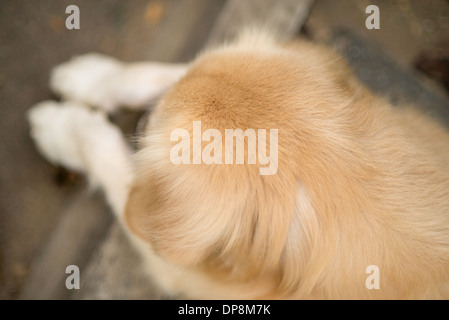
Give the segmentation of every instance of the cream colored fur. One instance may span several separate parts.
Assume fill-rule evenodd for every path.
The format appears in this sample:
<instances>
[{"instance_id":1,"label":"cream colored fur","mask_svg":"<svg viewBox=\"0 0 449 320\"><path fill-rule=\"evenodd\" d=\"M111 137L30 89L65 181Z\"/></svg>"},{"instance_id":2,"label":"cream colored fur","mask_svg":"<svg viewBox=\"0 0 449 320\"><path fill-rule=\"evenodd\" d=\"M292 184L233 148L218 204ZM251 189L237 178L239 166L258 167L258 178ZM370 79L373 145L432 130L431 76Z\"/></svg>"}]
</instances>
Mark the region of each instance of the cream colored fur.
<instances>
[{"instance_id":1,"label":"cream colored fur","mask_svg":"<svg viewBox=\"0 0 449 320\"><path fill-rule=\"evenodd\" d=\"M131 160L125 142L116 135L117 129L104 119L96 121L72 121L95 113L79 106L74 107L41 105L30 112L30 119L34 138L42 153L51 160L83 171L104 189L108 200L117 215L125 221L137 246L146 258L154 280L169 293L195 298L364 299L449 298L449 133L435 121L409 107L393 107L386 101L374 95L355 79L342 59L326 48L303 41L282 45L265 32L245 32L233 43L204 52L190 66L178 66L176 73L165 69L173 85L158 104L140 140L141 149ZM170 132L178 127L191 131L193 121L202 121L202 129L279 129L279 168L274 176L259 175L259 165L175 165L170 162ZM72 77L73 72L86 72L79 62L55 71L53 86L63 96L102 107L101 101L78 98L79 87L86 85L82 77ZM148 99L169 85L165 81L157 91L157 79L166 73L163 68L148 78L148 92L135 95ZM368 265L377 265L380 271L380 289L369 290L365 284ZM114 109L118 104L109 95L104 109ZM132 77L128 77L126 88L128 97L133 95ZM69 120L53 116L70 112ZM105 63L112 69L115 63Z\"/></svg>"}]
</instances>

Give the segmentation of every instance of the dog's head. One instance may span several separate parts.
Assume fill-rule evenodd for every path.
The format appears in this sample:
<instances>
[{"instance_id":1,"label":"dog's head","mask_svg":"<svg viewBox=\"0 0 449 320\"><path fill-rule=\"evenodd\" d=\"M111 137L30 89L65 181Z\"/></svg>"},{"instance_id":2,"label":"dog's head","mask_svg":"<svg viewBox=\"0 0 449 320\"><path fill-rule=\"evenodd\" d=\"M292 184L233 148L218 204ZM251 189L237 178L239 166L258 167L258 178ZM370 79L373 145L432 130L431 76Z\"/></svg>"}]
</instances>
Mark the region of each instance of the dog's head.
<instances>
[{"instance_id":1,"label":"dog's head","mask_svg":"<svg viewBox=\"0 0 449 320\"><path fill-rule=\"evenodd\" d=\"M347 69L335 61L339 58L320 47L305 42L281 46L265 35L244 35L234 43L202 54L193 64L186 76L167 92L155 109L140 141L141 149L136 156L136 176L126 209L127 222L133 231L151 244L157 254L177 264L200 267L209 272L249 280L262 276L293 285L310 260L309 256L319 234L316 211L322 209L315 205L314 199L332 196L334 186L330 180L339 169L338 164L326 163L330 159L326 153L330 141L324 138L334 126L328 123L329 114L340 112L334 107L347 102L354 90L347 76ZM229 148L225 140L228 129L241 129L245 136L243 164L238 164L238 137ZM317 188L317 179L322 179Z\"/></svg>"}]
</instances>

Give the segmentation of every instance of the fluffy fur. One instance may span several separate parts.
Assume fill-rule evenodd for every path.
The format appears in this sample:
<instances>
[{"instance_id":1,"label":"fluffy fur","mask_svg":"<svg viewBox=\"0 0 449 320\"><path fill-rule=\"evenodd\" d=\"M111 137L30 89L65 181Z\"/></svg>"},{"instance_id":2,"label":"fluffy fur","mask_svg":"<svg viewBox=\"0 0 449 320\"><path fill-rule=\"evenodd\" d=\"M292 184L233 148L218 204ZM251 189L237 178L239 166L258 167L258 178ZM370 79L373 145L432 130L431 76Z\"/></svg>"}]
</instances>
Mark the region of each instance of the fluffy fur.
<instances>
[{"instance_id":1,"label":"fluffy fur","mask_svg":"<svg viewBox=\"0 0 449 320\"><path fill-rule=\"evenodd\" d=\"M204 52L189 66L178 66L170 88L151 115L151 119L140 140L140 149L131 161L127 155L124 141L114 140L109 149L98 149L102 144L99 132L96 137L97 147L79 140L77 149L85 150L81 159L84 172L104 188L109 201L119 217L123 217L145 257L154 279L169 293L195 298L373 299L449 298L449 134L435 121L408 107L393 107L386 101L374 95L356 80L340 57L326 48L303 41L285 44L277 42L266 33L246 32L232 43ZM270 129L279 129L279 165L276 175L264 176L259 175L259 165L175 165L170 162L170 132L181 127L191 132L193 121L202 121L202 129ZM41 131L83 130L82 125L76 125L73 119L86 110L74 112L65 124L52 125L53 117L40 117L48 108L42 105L29 114L36 142L44 154L65 154L66 144L76 143L70 139L45 146L52 135ZM377 265L380 271L380 289L369 290L365 285L368 265ZM75 93L76 79L68 79L58 92L73 99L86 101ZM97 124L113 131L112 124L105 121ZM104 153L119 155L120 164ZM113 168L120 168L113 179L108 180ZM109 141L107 130L102 130L102 140ZM53 161L68 165L70 159L57 159ZM67 112L63 106L54 113ZM58 76L65 78L67 71Z\"/></svg>"}]
</instances>

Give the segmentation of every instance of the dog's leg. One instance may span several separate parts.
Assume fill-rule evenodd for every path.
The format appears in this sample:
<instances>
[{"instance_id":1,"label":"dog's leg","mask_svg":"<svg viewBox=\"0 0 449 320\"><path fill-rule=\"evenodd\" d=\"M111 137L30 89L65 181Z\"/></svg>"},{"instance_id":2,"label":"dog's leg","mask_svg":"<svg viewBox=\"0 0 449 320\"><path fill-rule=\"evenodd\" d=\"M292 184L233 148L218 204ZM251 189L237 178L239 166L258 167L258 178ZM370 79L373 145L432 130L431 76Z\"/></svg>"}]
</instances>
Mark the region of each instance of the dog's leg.
<instances>
[{"instance_id":1,"label":"dog's leg","mask_svg":"<svg viewBox=\"0 0 449 320\"><path fill-rule=\"evenodd\" d=\"M66 102L61 104L53 101L44 101L33 107L27 114L31 129L31 134L39 150L49 161L86 174L92 183L103 189L108 203L120 222L124 223L123 214L133 176L131 157L131 150L118 128L108 121L104 113L99 111L92 111L88 107L77 102ZM179 289L179 283L191 280L191 275L181 268L175 267L154 254L149 244L131 234L126 226L124 229L135 246L141 253L146 265L145 269L157 284L163 289L166 294L176 295Z\"/></svg>"},{"instance_id":2,"label":"dog's leg","mask_svg":"<svg viewBox=\"0 0 449 320\"><path fill-rule=\"evenodd\" d=\"M90 110L85 106L76 102L66 102L61 104L51 101L44 101L32 108L28 113L28 118L31 128L31 134L40 152L52 163L62 165L70 169L86 174L92 184L98 186L103 189L108 202L115 214L122 216L126 202L129 189L132 179L131 150L120 131L116 126L109 122L103 112Z\"/></svg>"},{"instance_id":3,"label":"dog's leg","mask_svg":"<svg viewBox=\"0 0 449 320\"><path fill-rule=\"evenodd\" d=\"M75 58L54 68L50 78L50 88L64 99L81 102L85 104L97 107L107 112L112 112L120 107L135 109L144 108L182 77L187 72L188 64L173 64L149 62L123 63L111 57L99 54L87 54Z\"/></svg>"}]
</instances>

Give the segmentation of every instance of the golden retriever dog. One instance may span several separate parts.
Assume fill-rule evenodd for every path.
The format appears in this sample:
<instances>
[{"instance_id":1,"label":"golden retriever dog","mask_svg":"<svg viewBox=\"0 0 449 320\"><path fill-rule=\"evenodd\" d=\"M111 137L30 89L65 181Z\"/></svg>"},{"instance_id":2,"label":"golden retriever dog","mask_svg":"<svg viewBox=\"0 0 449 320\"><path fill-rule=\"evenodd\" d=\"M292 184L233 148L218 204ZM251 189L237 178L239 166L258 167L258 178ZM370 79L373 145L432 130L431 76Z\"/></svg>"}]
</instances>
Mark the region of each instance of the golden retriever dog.
<instances>
[{"instance_id":1,"label":"golden retriever dog","mask_svg":"<svg viewBox=\"0 0 449 320\"><path fill-rule=\"evenodd\" d=\"M395 107L366 88L355 78L341 57L324 47L304 41L282 43L266 32L247 31L232 42L203 52L191 64L122 63L112 58L93 54L78 57L54 69L51 79L51 88L64 98L64 103L45 101L34 107L28 115L37 148L51 161L85 173L92 182L104 190L108 201L143 255L153 280L169 294L187 298L227 299L449 299L449 134L441 125L411 107ZM117 127L108 121L105 113L122 106L139 108L162 92L162 96L139 136L139 149L134 156Z\"/></svg>"}]
</instances>

